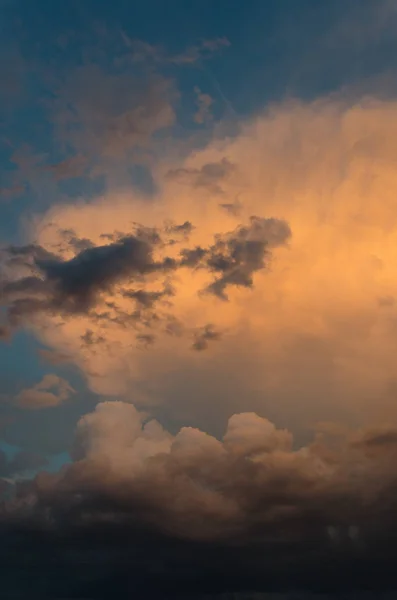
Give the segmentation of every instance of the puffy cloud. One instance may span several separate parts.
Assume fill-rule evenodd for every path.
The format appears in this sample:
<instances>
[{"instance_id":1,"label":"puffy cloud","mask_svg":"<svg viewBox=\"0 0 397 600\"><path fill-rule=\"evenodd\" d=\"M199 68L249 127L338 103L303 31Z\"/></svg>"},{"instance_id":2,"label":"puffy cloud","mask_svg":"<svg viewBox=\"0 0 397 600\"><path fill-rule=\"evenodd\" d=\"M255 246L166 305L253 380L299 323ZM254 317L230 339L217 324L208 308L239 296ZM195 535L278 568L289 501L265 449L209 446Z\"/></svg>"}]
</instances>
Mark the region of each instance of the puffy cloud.
<instances>
[{"instance_id":1,"label":"puffy cloud","mask_svg":"<svg viewBox=\"0 0 397 600\"><path fill-rule=\"evenodd\" d=\"M139 586L161 565L158 575L163 592L168 584L191 585L193 572L200 573L195 585L221 586L224 592L226 570L233 574L227 580L232 589L293 589L303 585L312 589L361 587L359 581L379 590L390 585L394 564L394 551L390 536L395 524L395 475L385 443L377 444L383 451L369 455L359 440L373 440L378 434L368 430L344 437L336 447L318 435L310 445L293 448L291 434L253 413L237 414L230 418L222 441L198 429L184 427L174 436L132 405L121 402L103 402L78 422L73 463L52 474L41 472L33 481L18 483L16 496L3 505L1 516L2 534L14 548L22 551L25 536L44 553L53 552L58 540L63 540L56 555L79 582L74 560L68 553L69 543L77 554L75 560L91 566L94 582L100 570L106 578L123 577ZM395 442L396 432L390 427L387 433ZM288 559L288 578L285 569L286 555Z\"/></svg>"},{"instance_id":2,"label":"puffy cloud","mask_svg":"<svg viewBox=\"0 0 397 600\"><path fill-rule=\"evenodd\" d=\"M111 509L117 515L121 501L126 520L139 518L155 524L160 530L195 539L237 538L254 540L258 534L266 538L275 534L285 541L297 537L303 541L317 529L319 534L329 525L341 526L353 519L355 524L365 529L370 526L370 511L374 510L371 519L383 519L381 512L385 494L390 495L395 477L389 461L389 443L395 445L396 431L390 427L387 432L387 444L380 441L376 455L367 452L375 438L381 439L382 433L368 431L344 437L336 447L320 436L307 446L295 448L290 431L277 429L272 422L253 413L236 414L230 417L222 441L198 429L184 426L174 437L146 413L140 412L131 404L119 401L99 403L93 412L82 417L78 423L73 453L74 462L53 475L38 475L30 490L35 496L38 510L47 506L56 512L59 499L65 506L78 496L82 513L72 513L79 519L90 505L94 521ZM95 503L106 496L110 504Z\"/></svg>"},{"instance_id":3,"label":"puffy cloud","mask_svg":"<svg viewBox=\"0 0 397 600\"><path fill-rule=\"evenodd\" d=\"M27 409L41 409L56 406L65 401L74 393L74 390L67 381L54 374L46 374L40 382L30 388L21 390L16 396L15 401L19 407Z\"/></svg>"}]
</instances>

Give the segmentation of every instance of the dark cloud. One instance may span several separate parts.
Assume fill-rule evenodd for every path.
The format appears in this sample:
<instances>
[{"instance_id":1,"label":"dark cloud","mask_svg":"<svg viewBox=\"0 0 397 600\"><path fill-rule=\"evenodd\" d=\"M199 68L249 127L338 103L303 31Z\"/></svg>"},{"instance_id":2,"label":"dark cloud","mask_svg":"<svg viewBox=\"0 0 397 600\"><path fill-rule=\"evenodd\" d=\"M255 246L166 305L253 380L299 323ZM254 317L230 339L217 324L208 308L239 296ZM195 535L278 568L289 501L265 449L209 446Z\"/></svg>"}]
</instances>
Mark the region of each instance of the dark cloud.
<instances>
[{"instance_id":1,"label":"dark cloud","mask_svg":"<svg viewBox=\"0 0 397 600\"><path fill-rule=\"evenodd\" d=\"M140 347L147 348L151 346L155 341L156 337L152 334L139 334L135 337Z\"/></svg>"},{"instance_id":2,"label":"dark cloud","mask_svg":"<svg viewBox=\"0 0 397 600\"><path fill-rule=\"evenodd\" d=\"M71 299L76 305L85 307L90 305L96 292L107 289L112 283L132 274L136 273L141 275L155 269L151 254L152 250L147 243L135 237L131 236L117 243L85 249L69 261L51 260L36 260L36 265L44 275L47 281L54 283L62 298Z\"/></svg>"},{"instance_id":3,"label":"dark cloud","mask_svg":"<svg viewBox=\"0 0 397 600\"><path fill-rule=\"evenodd\" d=\"M182 235L186 241L194 229L194 227L190 221L186 221L181 224L173 224L173 223L166 225L165 229L166 233L170 235L174 234L178 235ZM175 240L172 239L168 242L172 244L175 243Z\"/></svg>"},{"instance_id":4,"label":"dark cloud","mask_svg":"<svg viewBox=\"0 0 397 600\"><path fill-rule=\"evenodd\" d=\"M155 292L150 292L143 290L128 290L123 293L124 297L133 299L140 305L145 308L153 308L154 304L161 298L167 295L167 290L163 291Z\"/></svg>"},{"instance_id":5,"label":"dark cloud","mask_svg":"<svg viewBox=\"0 0 397 600\"><path fill-rule=\"evenodd\" d=\"M239 205L230 203L227 203L223 204L218 205L227 212L234 216L238 216L240 214L241 208Z\"/></svg>"},{"instance_id":6,"label":"dark cloud","mask_svg":"<svg viewBox=\"0 0 397 600\"><path fill-rule=\"evenodd\" d=\"M199 168L181 168L168 171L165 177L169 180L174 180L180 183L185 184L197 189L204 189L213 194L223 194L223 190L222 183L236 172L236 166L226 158L224 158L218 162L208 163Z\"/></svg>"},{"instance_id":7,"label":"dark cloud","mask_svg":"<svg viewBox=\"0 0 397 600\"><path fill-rule=\"evenodd\" d=\"M201 247L197 246L196 248L192 249L184 249L180 252L180 256L181 266L185 267L192 268L196 267L202 263L203 259L207 256L208 252L207 250Z\"/></svg>"},{"instance_id":8,"label":"dark cloud","mask_svg":"<svg viewBox=\"0 0 397 600\"><path fill-rule=\"evenodd\" d=\"M58 314L64 317L81 313L89 314L96 320L110 319L123 325L159 320L159 315L152 311L158 302L171 308L171 298L176 292L169 276L180 268L205 269L216 276L207 291L227 300L226 289L231 286L253 287L253 274L264 268L272 248L286 243L291 233L288 224L282 220L251 217L249 226L241 226L229 233L216 235L214 244L206 248L182 248L177 259L165 256L159 260L154 258L154 248L164 249L170 242L183 244L194 228L189 221L179 224L166 224L162 230L134 224L134 234L126 235L121 233L105 234L111 242L97 247L89 239L79 239L72 230L61 230L60 234L67 248L75 253L73 258L65 260L34 243L23 246L10 246L3 249L2 278L0 290L0 302L7 308L9 324L15 328L23 320L38 313ZM119 308L116 301L107 301L107 306L97 310L102 292L111 293L115 286L119 286L121 295L135 301L137 308L133 313L127 313ZM152 276L163 277L162 289L154 291L145 289L144 285L147 278ZM172 238L179 233L183 235L179 243ZM134 283L140 286L136 289L127 288ZM59 250L61 254L66 250L60 243Z\"/></svg>"},{"instance_id":9,"label":"dark cloud","mask_svg":"<svg viewBox=\"0 0 397 600\"><path fill-rule=\"evenodd\" d=\"M156 263L152 256L152 248L148 242L135 236L129 236L111 244L86 248L71 259L64 261L35 245L18 248L12 247L7 250L11 258L19 261L26 265L34 267L36 273L13 281L4 281L1 291L2 301L11 304L9 311L14 320L23 315L40 311L68 313L86 312L95 305L97 294L110 289L113 284L132 277L137 277L158 271L166 271L175 267L171 259L166 259L161 263Z\"/></svg>"},{"instance_id":10,"label":"dark cloud","mask_svg":"<svg viewBox=\"0 0 397 600\"><path fill-rule=\"evenodd\" d=\"M302 449L294 449L292 437L288 431L276 429L270 422L251 413L232 416L222 442L196 429L184 428L174 437L129 404L114 402L101 404L79 422L73 455L75 461L56 474L41 473L34 480L17 484L15 498L3 506L1 514L2 539L7 541L7 553L1 563L11 565L13 556L19 556L14 568L28 565L38 579L42 570L68 574L67 597L111 598L116 590L127 598L132 586L139 597L190 597L203 592L275 591L304 589L308 591L388 590L397 584L394 565L397 554L396 518L397 482L387 445L375 456L369 455L346 437L336 446L328 446L320 437ZM56 583L51 583L48 593L55 597ZM53 552L54 559L49 570L48 558Z\"/></svg>"},{"instance_id":11,"label":"dark cloud","mask_svg":"<svg viewBox=\"0 0 397 600\"><path fill-rule=\"evenodd\" d=\"M202 328L194 334L194 342L192 346L193 350L200 351L208 349L209 342L216 341L221 339L222 334L216 330L212 324L208 324Z\"/></svg>"},{"instance_id":12,"label":"dark cloud","mask_svg":"<svg viewBox=\"0 0 397 600\"><path fill-rule=\"evenodd\" d=\"M80 238L77 236L75 231L71 229L65 230L59 230L61 235L72 249L76 252L80 252L89 248L95 247L94 246L90 239L84 238Z\"/></svg>"},{"instance_id":13,"label":"dark cloud","mask_svg":"<svg viewBox=\"0 0 397 600\"><path fill-rule=\"evenodd\" d=\"M240 286L249 288L253 286L253 274L265 267L265 258L270 258L269 249L285 244L291 236L291 230L285 221L273 218L265 219L252 216L248 227L240 226L235 231L228 234L216 236L215 243L207 250L199 248L182 252L182 264L191 267L205 266L212 272L219 275L208 288L209 291L223 299L227 300L226 290L228 286Z\"/></svg>"},{"instance_id":14,"label":"dark cloud","mask_svg":"<svg viewBox=\"0 0 397 600\"><path fill-rule=\"evenodd\" d=\"M84 345L91 345L101 343L106 341L104 337L96 334L92 330L88 329L87 329L85 333L81 336L82 342L83 340Z\"/></svg>"}]
</instances>

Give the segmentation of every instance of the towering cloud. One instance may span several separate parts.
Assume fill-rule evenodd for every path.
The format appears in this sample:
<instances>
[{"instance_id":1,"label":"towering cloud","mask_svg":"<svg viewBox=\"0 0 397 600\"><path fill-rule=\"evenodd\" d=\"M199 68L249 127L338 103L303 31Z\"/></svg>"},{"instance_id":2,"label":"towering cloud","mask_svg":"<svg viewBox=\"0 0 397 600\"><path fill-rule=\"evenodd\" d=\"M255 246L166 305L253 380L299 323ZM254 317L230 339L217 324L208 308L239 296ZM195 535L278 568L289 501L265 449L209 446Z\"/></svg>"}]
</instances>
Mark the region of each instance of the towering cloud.
<instances>
[{"instance_id":1,"label":"towering cloud","mask_svg":"<svg viewBox=\"0 0 397 600\"><path fill-rule=\"evenodd\" d=\"M152 406L165 403L170 414L199 425L211 406L211 426L218 429L231 412L246 410L269 414L283 424L303 429L318 420L380 421L394 413L394 330L396 289L393 260L396 237L394 160L395 102L366 99L356 104L334 98L308 103L285 103L240 126L238 134L212 143L182 159L161 159L153 170L159 193L150 203L138 194L116 188L90 202L57 205L33 223L28 245L3 249L2 299L15 326L22 318L53 351L69 356L84 372L93 391ZM206 352L187 352L190 346ZM189 387L189 402L184 401Z\"/></svg>"}]
</instances>

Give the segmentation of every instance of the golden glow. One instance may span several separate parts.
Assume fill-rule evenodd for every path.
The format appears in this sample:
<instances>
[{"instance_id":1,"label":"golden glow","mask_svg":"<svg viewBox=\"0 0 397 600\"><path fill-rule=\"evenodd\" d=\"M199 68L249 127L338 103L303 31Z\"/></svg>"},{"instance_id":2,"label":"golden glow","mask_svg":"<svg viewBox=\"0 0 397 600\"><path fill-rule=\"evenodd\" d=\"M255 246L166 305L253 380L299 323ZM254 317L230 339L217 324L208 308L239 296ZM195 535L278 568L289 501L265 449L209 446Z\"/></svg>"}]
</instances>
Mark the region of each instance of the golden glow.
<instances>
[{"instance_id":1,"label":"golden glow","mask_svg":"<svg viewBox=\"0 0 397 600\"><path fill-rule=\"evenodd\" d=\"M191 352L188 339L162 335L148 351L137 348L133 331L108 323L101 325L79 316L57 327L50 319L37 325L42 340L59 351L68 350L85 373L93 390L106 396L120 394L133 402L153 404L167 401L183 418L210 410L213 416L251 409L289 426L306 425L314 421L344 418L366 422L395 414L393 385L397 360L397 103L366 100L352 107L333 100L307 104L291 103L276 107L243 126L236 137L210 143L204 150L190 154L183 164L160 163L156 168L160 192L155 202L147 202L127 191L115 190L94 202L54 207L41 221L34 223L33 236L51 250L60 241L58 227L74 229L77 236L100 244L102 232L126 231L130 222L139 222L148 226L161 225L167 218L179 223L189 220L195 227L188 246L211 243L215 234L229 231L253 215L287 219L293 232L288 247L276 249L269 267L255 276L255 290L230 290L230 303L197 294L209 280L202 272L181 271L173 282L177 291L172 312L189 329L212 323L225 334L205 352ZM226 157L236 169L220 183L223 194L163 177L169 169L199 169L206 164L220 161ZM82 346L80 338L88 328L107 338L93 349ZM238 197L242 212L237 218L219 207L220 203L234 203ZM120 297L116 301L131 309L131 302Z\"/></svg>"}]
</instances>

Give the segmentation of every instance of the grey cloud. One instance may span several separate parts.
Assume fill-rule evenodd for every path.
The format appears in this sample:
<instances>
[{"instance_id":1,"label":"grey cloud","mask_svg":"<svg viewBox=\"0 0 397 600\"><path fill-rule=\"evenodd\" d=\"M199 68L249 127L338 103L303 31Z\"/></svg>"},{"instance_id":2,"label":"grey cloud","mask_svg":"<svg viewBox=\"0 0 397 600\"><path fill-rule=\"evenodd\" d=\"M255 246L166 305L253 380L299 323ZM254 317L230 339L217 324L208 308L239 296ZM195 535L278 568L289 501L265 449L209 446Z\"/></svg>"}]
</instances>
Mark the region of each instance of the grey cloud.
<instances>
[{"instance_id":1,"label":"grey cloud","mask_svg":"<svg viewBox=\"0 0 397 600\"><path fill-rule=\"evenodd\" d=\"M212 324L208 324L196 332L195 331L194 338L194 342L192 346L193 350L200 351L208 349L209 342L220 340L222 335L218 330L217 332Z\"/></svg>"},{"instance_id":2,"label":"grey cloud","mask_svg":"<svg viewBox=\"0 0 397 600\"><path fill-rule=\"evenodd\" d=\"M204 269L215 277L206 290L225 300L227 289L231 286L252 287L254 274L265 267L271 256L271 250L287 242L291 232L287 222L273 218L265 219L253 216L247 226L240 225L233 231L215 236L214 243L206 248L199 247L191 248L183 247L194 227L188 220L181 224L167 223L162 229L146 227L134 222L134 234L106 234L111 243L97 246L87 239L79 239L72 230L59 231L64 241L59 246L59 253L65 252L65 248L72 249L75 254L73 258L65 260L34 243L20 247L11 246L3 250L2 279L0 290L0 301L7 309L9 323L13 328L37 313L55 314L65 317L75 314L89 314L95 321L111 320L123 326L141 324L148 327L165 320L167 314L154 312L154 308L158 304L169 312L172 308L172 297L177 293L171 276L180 269ZM136 307L133 312L126 312L119 307L116 300L107 299L107 306L99 308L103 291L112 294L115 287L120 295L135 301ZM158 260L153 257L155 248L164 250L171 241L182 246L176 259L166 256ZM146 290L146 282L153 276L158 277L160 290ZM195 347L202 346L210 335L207 331L207 336L195 342ZM178 234L182 234L179 241L174 238Z\"/></svg>"},{"instance_id":3,"label":"grey cloud","mask_svg":"<svg viewBox=\"0 0 397 600\"><path fill-rule=\"evenodd\" d=\"M79 252L95 246L89 239L85 238L79 238L76 234L71 228L67 230L60 230L59 234L60 233L64 238L67 242L69 246L73 248L77 252Z\"/></svg>"},{"instance_id":4,"label":"grey cloud","mask_svg":"<svg viewBox=\"0 0 397 600\"><path fill-rule=\"evenodd\" d=\"M104 342L106 341L104 337L100 335L96 335L92 330L88 329L87 329L85 333L81 336L81 339L85 346L86 345L93 345Z\"/></svg>"},{"instance_id":5,"label":"grey cloud","mask_svg":"<svg viewBox=\"0 0 397 600\"><path fill-rule=\"evenodd\" d=\"M145 242L135 237L131 236L117 243L85 249L68 261L52 260L36 260L36 265L49 282L54 282L61 295L67 298L75 299L77 304L89 305L93 293L105 289L115 281L134 273L143 274L154 269L150 246Z\"/></svg>"},{"instance_id":6,"label":"grey cloud","mask_svg":"<svg viewBox=\"0 0 397 600\"><path fill-rule=\"evenodd\" d=\"M21 264L25 264L29 265L33 262L37 260L49 260L56 259L55 255L49 252L39 245L37 244L30 244L23 246L17 246L13 245L5 247L2 251L11 258L15 258L15 263L20 262Z\"/></svg>"},{"instance_id":7,"label":"grey cloud","mask_svg":"<svg viewBox=\"0 0 397 600\"><path fill-rule=\"evenodd\" d=\"M169 171L166 175L166 179L173 180L183 184L187 184L197 189L204 189L213 194L223 194L222 183L228 179L232 175L236 172L236 166L225 157L218 162L208 163L199 168L181 168Z\"/></svg>"},{"instance_id":8,"label":"grey cloud","mask_svg":"<svg viewBox=\"0 0 397 600\"><path fill-rule=\"evenodd\" d=\"M194 227L190 221L186 221L181 224L170 224L165 227L165 233L170 234L182 235L186 241L194 229ZM168 243L175 244L175 240L171 239Z\"/></svg>"},{"instance_id":9,"label":"grey cloud","mask_svg":"<svg viewBox=\"0 0 397 600\"><path fill-rule=\"evenodd\" d=\"M137 303L146 308L153 308L154 305L158 300L166 295L166 292L163 291L159 292L150 292L143 290L128 290L123 293L124 297L130 298L136 300Z\"/></svg>"},{"instance_id":10,"label":"grey cloud","mask_svg":"<svg viewBox=\"0 0 397 600\"><path fill-rule=\"evenodd\" d=\"M237 202L231 203L223 203L219 204L219 207L234 216L238 216L241 212L241 208L242 208L240 203L236 201Z\"/></svg>"},{"instance_id":11,"label":"grey cloud","mask_svg":"<svg viewBox=\"0 0 397 600\"><path fill-rule=\"evenodd\" d=\"M202 261L206 256L208 252L207 250L199 246L195 247L197 248L191 249L184 249L180 252L180 256L181 266L191 268L197 267Z\"/></svg>"},{"instance_id":12,"label":"grey cloud","mask_svg":"<svg viewBox=\"0 0 397 600\"><path fill-rule=\"evenodd\" d=\"M253 286L253 274L265 267L265 258L269 256L269 249L285 244L291 235L291 231L288 224L282 220L272 218L264 219L252 216L248 227L240 226L237 230L226 236L219 236L214 245L210 248L210 252L206 260L208 268L216 274L222 274L208 287L209 291L226 300L227 296L225 292L228 286L240 286L249 288Z\"/></svg>"},{"instance_id":13,"label":"grey cloud","mask_svg":"<svg viewBox=\"0 0 397 600\"><path fill-rule=\"evenodd\" d=\"M11 303L11 313L15 318L20 314L44 310L60 311L66 313L87 311L94 305L97 293L107 289L116 282L132 276L140 276L159 270L172 269L173 264L169 261L157 265L153 260L151 246L145 241L133 236L129 236L111 244L86 248L67 261L63 261L35 245L23 247L19 249L13 247L8 250L11 257L29 257L38 274L23 277L15 281L5 281L0 292L4 300Z\"/></svg>"}]
</instances>

